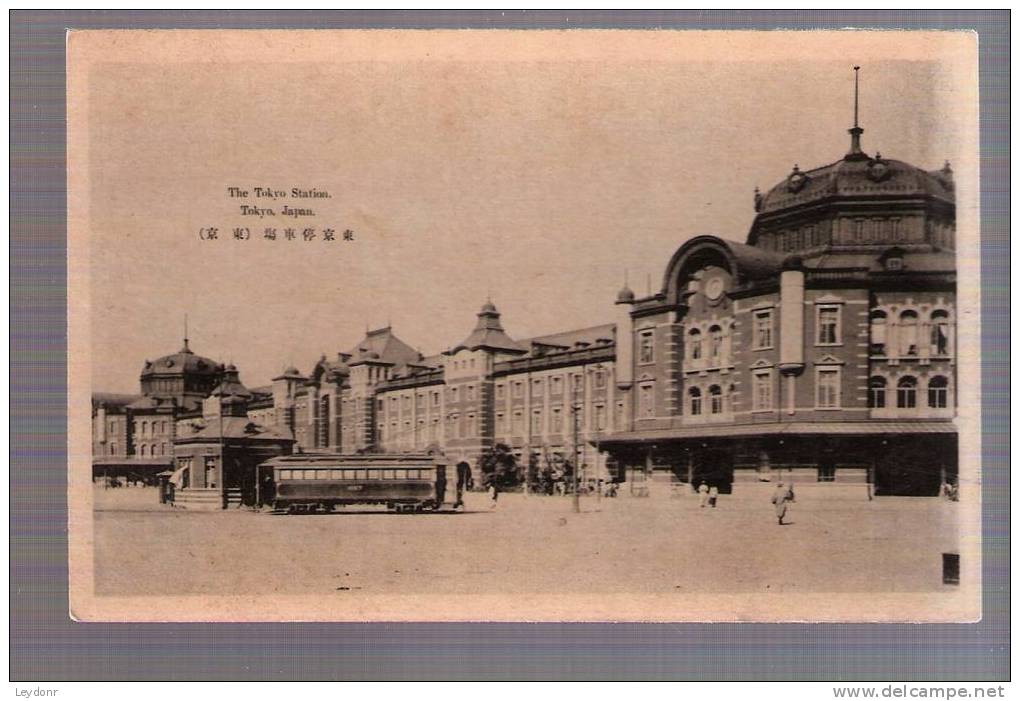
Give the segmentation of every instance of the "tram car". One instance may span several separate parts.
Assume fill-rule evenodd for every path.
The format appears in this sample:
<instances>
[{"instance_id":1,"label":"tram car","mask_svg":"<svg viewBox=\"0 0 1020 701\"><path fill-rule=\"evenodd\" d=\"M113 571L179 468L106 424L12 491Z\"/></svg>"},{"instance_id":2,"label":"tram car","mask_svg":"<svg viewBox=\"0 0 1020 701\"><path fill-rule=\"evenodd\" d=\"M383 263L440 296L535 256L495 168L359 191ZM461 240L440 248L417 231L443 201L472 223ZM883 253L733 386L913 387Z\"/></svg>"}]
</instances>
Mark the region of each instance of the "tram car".
<instances>
[{"instance_id":1,"label":"tram car","mask_svg":"<svg viewBox=\"0 0 1020 701\"><path fill-rule=\"evenodd\" d=\"M395 512L439 511L445 505L452 506L456 496L447 490L447 467L444 457L431 455L347 455L299 454L274 458L262 464L264 469L272 469L274 494L273 505L275 510L291 513L334 511L337 507L357 505L383 505Z\"/></svg>"}]
</instances>

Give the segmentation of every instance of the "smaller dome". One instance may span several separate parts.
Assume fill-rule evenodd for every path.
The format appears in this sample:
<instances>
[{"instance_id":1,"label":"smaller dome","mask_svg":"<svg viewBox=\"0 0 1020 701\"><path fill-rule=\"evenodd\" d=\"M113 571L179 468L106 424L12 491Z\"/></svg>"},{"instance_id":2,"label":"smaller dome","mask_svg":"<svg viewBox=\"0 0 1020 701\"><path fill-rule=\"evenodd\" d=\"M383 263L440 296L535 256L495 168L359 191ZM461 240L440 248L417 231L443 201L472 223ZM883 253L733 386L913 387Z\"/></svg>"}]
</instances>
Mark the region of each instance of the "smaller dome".
<instances>
[{"instance_id":1,"label":"smaller dome","mask_svg":"<svg viewBox=\"0 0 1020 701\"><path fill-rule=\"evenodd\" d=\"M233 372L237 371L237 370L236 366L232 363L230 363L225 367L225 371L229 372Z\"/></svg>"},{"instance_id":2,"label":"smaller dome","mask_svg":"<svg viewBox=\"0 0 1020 701\"><path fill-rule=\"evenodd\" d=\"M296 367L291 365L286 368L284 372L285 375L298 375L300 374Z\"/></svg>"},{"instance_id":3,"label":"smaller dome","mask_svg":"<svg viewBox=\"0 0 1020 701\"><path fill-rule=\"evenodd\" d=\"M371 351L364 355L367 359L376 360L380 358L380 354L374 351Z\"/></svg>"},{"instance_id":4,"label":"smaller dome","mask_svg":"<svg viewBox=\"0 0 1020 701\"><path fill-rule=\"evenodd\" d=\"M498 313L497 309L491 301L487 301L482 307L480 313L485 314L493 314Z\"/></svg>"},{"instance_id":5,"label":"smaller dome","mask_svg":"<svg viewBox=\"0 0 1020 701\"><path fill-rule=\"evenodd\" d=\"M618 292L616 300L617 303L630 303L634 301L635 297L634 292L626 285Z\"/></svg>"}]
</instances>

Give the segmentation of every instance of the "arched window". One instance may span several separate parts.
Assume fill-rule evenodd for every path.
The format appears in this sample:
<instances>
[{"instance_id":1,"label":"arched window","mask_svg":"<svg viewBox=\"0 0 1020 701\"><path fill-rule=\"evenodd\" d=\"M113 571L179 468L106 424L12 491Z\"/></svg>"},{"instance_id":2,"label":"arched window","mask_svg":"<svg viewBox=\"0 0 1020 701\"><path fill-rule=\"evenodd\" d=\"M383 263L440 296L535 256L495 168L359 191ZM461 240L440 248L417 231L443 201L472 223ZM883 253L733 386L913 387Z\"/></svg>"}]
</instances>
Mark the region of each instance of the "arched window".
<instances>
[{"instance_id":1,"label":"arched window","mask_svg":"<svg viewBox=\"0 0 1020 701\"><path fill-rule=\"evenodd\" d=\"M868 385L868 407L873 409L880 408L885 408L886 404L886 396L887 382L885 378L878 376L874 376L870 378Z\"/></svg>"},{"instance_id":2,"label":"arched window","mask_svg":"<svg viewBox=\"0 0 1020 701\"><path fill-rule=\"evenodd\" d=\"M690 413L694 416L698 416L702 414L702 394L699 388L694 387L689 390L690 404Z\"/></svg>"},{"instance_id":3,"label":"arched window","mask_svg":"<svg viewBox=\"0 0 1020 701\"><path fill-rule=\"evenodd\" d=\"M931 408L947 408L948 404L948 379L943 376L936 376L931 378L928 384L928 406Z\"/></svg>"},{"instance_id":4,"label":"arched window","mask_svg":"<svg viewBox=\"0 0 1020 701\"><path fill-rule=\"evenodd\" d=\"M880 310L875 310L871 312L870 321L870 332L871 338L870 349L871 355L886 355L886 349L887 316L885 312Z\"/></svg>"},{"instance_id":5,"label":"arched window","mask_svg":"<svg viewBox=\"0 0 1020 701\"><path fill-rule=\"evenodd\" d=\"M713 360L717 360L722 356L723 334L722 329L719 325L714 325L709 329L710 339L710 356Z\"/></svg>"},{"instance_id":6,"label":"arched window","mask_svg":"<svg viewBox=\"0 0 1020 701\"><path fill-rule=\"evenodd\" d=\"M689 333L688 338L689 358L692 360L697 360L702 357L701 336L700 330L696 329L692 329Z\"/></svg>"},{"instance_id":7,"label":"arched window","mask_svg":"<svg viewBox=\"0 0 1020 701\"><path fill-rule=\"evenodd\" d=\"M148 426L148 422L146 421L142 421L140 425L140 434L143 436L147 435Z\"/></svg>"},{"instance_id":8,"label":"arched window","mask_svg":"<svg viewBox=\"0 0 1020 701\"><path fill-rule=\"evenodd\" d=\"M910 408L916 408L916 396L917 382L914 377L908 376L900 379L897 384L897 408L903 409Z\"/></svg>"},{"instance_id":9,"label":"arched window","mask_svg":"<svg viewBox=\"0 0 1020 701\"><path fill-rule=\"evenodd\" d=\"M735 412L735 386L731 384L727 389L726 394L724 399L726 411L729 413Z\"/></svg>"},{"instance_id":10,"label":"arched window","mask_svg":"<svg viewBox=\"0 0 1020 701\"><path fill-rule=\"evenodd\" d=\"M711 414L722 414L722 391L720 386L716 385L712 385L709 389L710 405L710 410Z\"/></svg>"},{"instance_id":11,"label":"arched window","mask_svg":"<svg viewBox=\"0 0 1020 701\"><path fill-rule=\"evenodd\" d=\"M934 310L931 315L931 325L930 354L934 356L949 356L949 314L944 310Z\"/></svg>"},{"instance_id":12,"label":"arched window","mask_svg":"<svg viewBox=\"0 0 1020 701\"><path fill-rule=\"evenodd\" d=\"M908 310L901 313L900 318L900 356L916 356L918 353L918 316L916 312Z\"/></svg>"},{"instance_id":13,"label":"arched window","mask_svg":"<svg viewBox=\"0 0 1020 701\"><path fill-rule=\"evenodd\" d=\"M145 444L140 447L140 456L143 458L147 457L148 448Z\"/></svg>"}]
</instances>

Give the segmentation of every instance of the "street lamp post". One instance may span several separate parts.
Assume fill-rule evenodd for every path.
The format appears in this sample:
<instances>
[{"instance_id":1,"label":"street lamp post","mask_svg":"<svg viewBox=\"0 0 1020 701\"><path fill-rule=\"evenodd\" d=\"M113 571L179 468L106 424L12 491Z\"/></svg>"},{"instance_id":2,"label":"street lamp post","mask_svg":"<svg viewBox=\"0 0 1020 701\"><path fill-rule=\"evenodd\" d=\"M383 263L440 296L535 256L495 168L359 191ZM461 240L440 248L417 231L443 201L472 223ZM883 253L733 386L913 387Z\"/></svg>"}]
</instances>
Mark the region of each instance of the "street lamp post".
<instances>
[{"instance_id":1,"label":"street lamp post","mask_svg":"<svg viewBox=\"0 0 1020 701\"><path fill-rule=\"evenodd\" d=\"M602 470L600 464L600 432L601 428L599 424L600 417L598 412L594 412L593 420L594 424L594 443L595 453L594 457L597 504L601 505L602 489ZM600 363L594 366L595 372L604 372L604 366ZM604 411L609 411L607 406Z\"/></svg>"},{"instance_id":2,"label":"street lamp post","mask_svg":"<svg viewBox=\"0 0 1020 701\"><path fill-rule=\"evenodd\" d=\"M573 496L572 500L574 513L580 513L578 470L579 472L578 449L579 410L577 398L579 386L577 379L582 375L573 375L572 380L574 387L572 388L573 396L572 406L573 422L573 455L572 474Z\"/></svg>"}]
</instances>

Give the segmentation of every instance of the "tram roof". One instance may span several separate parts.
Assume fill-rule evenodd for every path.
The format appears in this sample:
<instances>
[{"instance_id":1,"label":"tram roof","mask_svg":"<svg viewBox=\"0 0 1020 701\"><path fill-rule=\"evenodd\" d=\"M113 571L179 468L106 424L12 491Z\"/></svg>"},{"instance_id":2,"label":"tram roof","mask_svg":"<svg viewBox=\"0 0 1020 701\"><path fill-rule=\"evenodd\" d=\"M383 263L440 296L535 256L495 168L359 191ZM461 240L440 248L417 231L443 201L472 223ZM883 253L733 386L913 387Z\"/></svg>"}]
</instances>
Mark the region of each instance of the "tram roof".
<instances>
[{"instance_id":1,"label":"tram roof","mask_svg":"<svg viewBox=\"0 0 1020 701\"><path fill-rule=\"evenodd\" d=\"M432 466L438 464L445 464L446 460L441 456L422 454L366 454L358 455L311 453L305 453L273 458L263 463L264 466L281 467L331 467L335 466L350 467L381 468L397 466Z\"/></svg>"}]
</instances>

